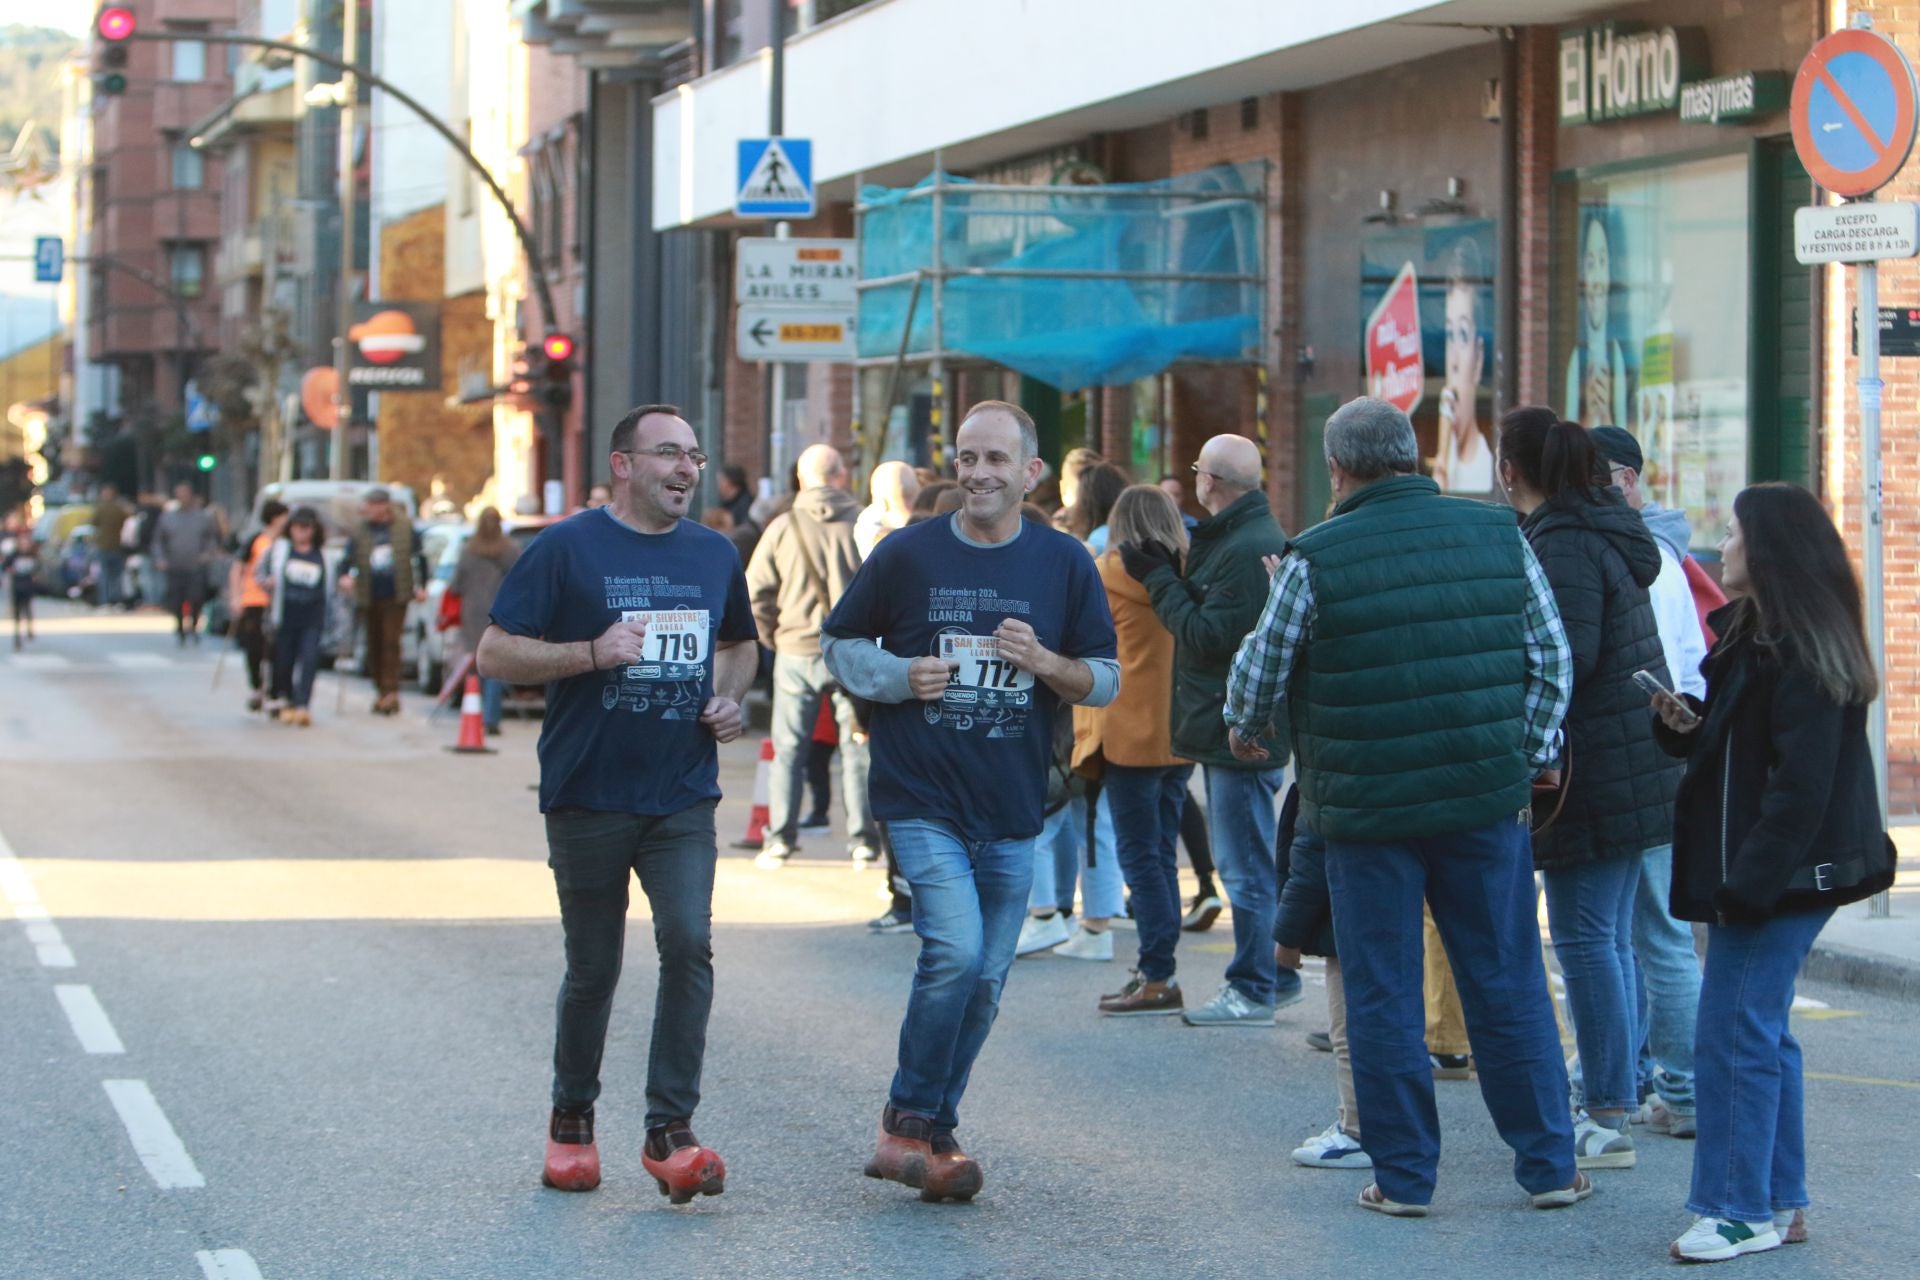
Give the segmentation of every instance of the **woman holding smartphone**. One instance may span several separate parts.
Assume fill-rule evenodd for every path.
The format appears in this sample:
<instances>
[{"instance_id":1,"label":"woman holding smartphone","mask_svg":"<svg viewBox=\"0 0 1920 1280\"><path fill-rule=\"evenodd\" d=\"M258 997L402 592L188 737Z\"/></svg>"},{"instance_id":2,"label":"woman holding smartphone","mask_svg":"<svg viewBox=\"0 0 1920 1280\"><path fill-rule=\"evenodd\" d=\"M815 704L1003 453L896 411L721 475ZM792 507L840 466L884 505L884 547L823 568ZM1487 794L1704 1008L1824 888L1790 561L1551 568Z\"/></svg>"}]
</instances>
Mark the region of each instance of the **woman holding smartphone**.
<instances>
[{"instance_id":1,"label":"woman holding smartphone","mask_svg":"<svg viewBox=\"0 0 1920 1280\"><path fill-rule=\"evenodd\" d=\"M1696 1034L1697 1142L1688 1208L1698 1219L1669 1249L1677 1260L1716 1261L1806 1240L1802 1055L1788 1023L1795 978L1815 939L1837 906L1869 897L1893 883L1895 855L1882 821L1866 725L1878 684L1864 634L1861 592L1839 533L1813 494L1797 486L1770 482L1738 494L1722 549L1724 587L1733 600L1709 618L1719 639L1704 664L1706 701L1654 694L1658 741L1688 763L1677 801L1671 905L1674 916L1707 925L1708 946Z\"/></svg>"}]
</instances>

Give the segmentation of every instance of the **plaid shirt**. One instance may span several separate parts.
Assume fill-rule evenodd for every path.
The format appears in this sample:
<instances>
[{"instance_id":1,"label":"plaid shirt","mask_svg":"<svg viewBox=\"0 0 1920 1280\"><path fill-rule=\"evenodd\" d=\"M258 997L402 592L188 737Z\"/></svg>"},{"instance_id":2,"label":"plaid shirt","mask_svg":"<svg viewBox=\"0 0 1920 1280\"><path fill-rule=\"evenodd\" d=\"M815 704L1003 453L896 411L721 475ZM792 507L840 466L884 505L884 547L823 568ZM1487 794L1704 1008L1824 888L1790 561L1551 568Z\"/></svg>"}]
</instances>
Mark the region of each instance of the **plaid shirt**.
<instances>
[{"instance_id":1,"label":"plaid shirt","mask_svg":"<svg viewBox=\"0 0 1920 1280\"><path fill-rule=\"evenodd\" d=\"M1242 643L1231 666L1223 711L1225 721L1247 739L1268 732L1286 690L1300 645L1309 639L1315 604L1307 561L1289 552L1273 576L1267 604L1257 625ZM1560 754L1560 727L1571 699L1572 655L1552 589L1524 537L1520 536L1529 591L1523 613L1526 674L1523 710L1526 727L1524 743L1529 762L1537 769L1551 768Z\"/></svg>"}]
</instances>

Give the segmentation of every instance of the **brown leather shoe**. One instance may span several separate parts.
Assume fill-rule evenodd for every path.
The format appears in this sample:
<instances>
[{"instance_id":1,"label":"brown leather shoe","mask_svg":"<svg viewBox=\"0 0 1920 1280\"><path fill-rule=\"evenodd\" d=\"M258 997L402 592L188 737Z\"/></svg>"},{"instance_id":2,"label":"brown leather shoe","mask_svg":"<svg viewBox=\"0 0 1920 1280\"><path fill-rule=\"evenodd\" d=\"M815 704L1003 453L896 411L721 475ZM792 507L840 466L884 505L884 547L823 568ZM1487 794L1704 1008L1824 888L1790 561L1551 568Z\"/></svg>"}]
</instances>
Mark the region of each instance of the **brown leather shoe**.
<instances>
[{"instance_id":1,"label":"brown leather shoe","mask_svg":"<svg viewBox=\"0 0 1920 1280\"><path fill-rule=\"evenodd\" d=\"M1165 982L1151 982L1136 972L1120 992L1101 997L1098 1003L1099 1012L1111 1016L1141 1016L1161 1014L1169 1015L1180 1012L1184 1006L1183 994L1176 981L1171 979Z\"/></svg>"},{"instance_id":2,"label":"brown leather shoe","mask_svg":"<svg viewBox=\"0 0 1920 1280\"><path fill-rule=\"evenodd\" d=\"M872 1178L895 1181L919 1189L924 1185L932 1158L932 1127L928 1117L897 1111L890 1103L883 1108L875 1153L864 1169L865 1175Z\"/></svg>"},{"instance_id":3,"label":"brown leather shoe","mask_svg":"<svg viewBox=\"0 0 1920 1280\"><path fill-rule=\"evenodd\" d=\"M927 1167L920 1198L925 1202L934 1203L949 1199L960 1202L970 1201L982 1188L984 1180L980 1165L963 1152L952 1131L936 1130L931 1139L931 1158Z\"/></svg>"}]
</instances>

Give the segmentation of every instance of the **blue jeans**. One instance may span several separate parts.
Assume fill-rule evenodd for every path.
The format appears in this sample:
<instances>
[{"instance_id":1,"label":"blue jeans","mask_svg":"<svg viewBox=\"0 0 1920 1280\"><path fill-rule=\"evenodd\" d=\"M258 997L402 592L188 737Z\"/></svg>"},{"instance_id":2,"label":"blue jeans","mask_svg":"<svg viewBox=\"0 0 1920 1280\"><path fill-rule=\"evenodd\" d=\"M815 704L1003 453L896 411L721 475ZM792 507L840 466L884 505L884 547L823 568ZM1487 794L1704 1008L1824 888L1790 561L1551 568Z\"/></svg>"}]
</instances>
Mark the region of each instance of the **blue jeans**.
<instances>
[{"instance_id":1,"label":"blue jeans","mask_svg":"<svg viewBox=\"0 0 1920 1280\"><path fill-rule=\"evenodd\" d=\"M506 685L503 680L492 678L482 678L481 685L483 723L487 729L497 729L501 725L503 701Z\"/></svg>"},{"instance_id":2,"label":"blue jeans","mask_svg":"<svg viewBox=\"0 0 1920 1280\"><path fill-rule=\"evenodd\" d=\"M308 709L317 672L322 623L317 615L306 619L285 617L274 635L274 654L271 692L286 696L291 706L298 709Z\"/></svg>"},{"instance_id":3,"label":"blue jeans","mask_svg":"<svg viewBox=\"0 0 1920 1280\"><path fill-rule=\"evenodd\" d=\"M1701 969L1690 924L1673 919L1668 906L1671 877L1672 848L1665 845L1647 850L1641 857L1641 873L1633 912L1632 945L1640 981L1639 1022L1642 1032L1639 1050L1639 1083L1650 1084L1664 1104L1676 1114L1689 1115L1695 1111L1695 1028L1701 989Z\"/></svg>"},{"instance_id":4,"label":"blue jeans","mask_svg":"<svg viewBox=\"0 0 1920 1280\"><path fill-rule=\"evenodd\" d=\"M1585 1106L1590 1109L1634 1109L1639 1103L1635 1074L1638 1046L1637 997L1631 935L1641 862L1636 854L1545 869L1544 878L1551 936L1567 988L1567 1005L1581 1061Z\"/></svg>"},{"instance_id":5,"label":"blue jeans","mask_svg":"<svg viewBox=\"0 0 1920 1280\"><path fill-rule=\"evenodd\" d=\"M1140 975L1150 982L1164 982L1175 975L1175 950L1180 931L1181 907L1176 844L1192 765L1137 768L1106 764L1102 797L1111 816L1116 839L1116 853L1129 890L1138 938Z\"/></svg>"},{"instance_id":6,"label":"blue jeans","mask_svg":"<svg viewBox=\"0 0 1920 1280\"><path fill-rule=\"evenodd\" d=\"M98 552L99 572L98 600L101 605L117 605L122 599L122 582L128 557L122 552Z\"/></svg>"},{"instance_id":7,"label":"blue jeans","mask_svg":"<svg viewBox=\"0 0 1920 1280\"><path fill-rule=\"evenodd\" d=\"M1710 925L1696 1043L1697 1137L1688 1207L1692 1213L1751 1222L1767 1221L1775 1209L1807 1208L1802 1055L1788 1024L1796 977L1811 947L1833 912L1827 910L1778 916L1761 924Z\"/></svg>"},{"instance_id":8,"label":"blue jeans","mask_svg":"<svg viewBox=\"0 0 1920 1280\"><path fill-rule=\"evenodd\" d=\"M1501 1136L1515 1152L1514 1177L1529 1194L1568 1187L1576 1175L1567 1081L1538 942L1530 835L1524 823L1507 819L1475 830L1384 845L1355 844L1327 838L1327 869L1346 1006L1346 1031L1364 1144L1383 1194L1401 1203L1430 1204L1441 1146L1432 1068L1424 1038L1422 898L1429 903L1453 970L1476 1059L1483 1098Z\"/></svg>"},{"instance_id":9,"label":"blue jeans","mask_svg":"<svg viewBox=\"0 0 1920 1280\"><path fill-rule=\"evenodd\" d=\"M770 729L776 756L769 780L769 845L776 841L790 849L797 843L806 760L822 697L832 696L839 733L843 793L849 849L877 845L868 799L869 750L867 744L854 741L857 728L851 699L838 691L822 657L775 654L773 669L773 705Z\"/></svg>"},{"instance_id":10,"label":"blue jeans","mask_svg":"<svg viewBox=\"0 0 1920 1280\"><path fill-rule=\"evenodd\" d=\"M1084 917L1103 920L1120 914L1125 907L1122 868L1116 857L1114 826L1110 805L1103 792L1096 805L1092 844L1088 844L1088 802L1084 796L1077 796L1047 819L1036 848L1035 870L1028 906L1036 910L1061 910L1071 914L1078 880Z\"/></svg>"},{"instance_id":11,"label":"blue jeans","mask_svg":"<svg viewBox=\"0 0 1920 1280\"><path fill-rule=\"evenodd\" d=\"M1209 765L1204 768L1210 826L1218 872L1231 905L1235 952L1224 976L1250 1002L1274 1006L1279 990L1289 995L1299 989L1299 976L1289 971L1282 977L1274 960L1273 929L1276 921L1279 889L1276 849L1276 797L1284 779L1282 769L1235 769Z\"/></svg>"},{"instance_id":12,"label":"blue jeans","mask_svg":"<svg viewBox=\"0 0 1920 1280\"><path fill-rule=\"evenodd\" d=\"M898 1066L889 1096L896 1110L929 1117L936 1128L951 1129L958 1125L958 1107L973 1065L993 1023L1025 914L1034 861L1034 840L971 841L944 820L889 820L888 833L899 869L910 885L914 925L922 944L899 1040Z\"/></svg>"},{"instance_id":13,"label":"blue jeans","mask_svg":"<svg viewBox=\"0 0 1920 1280\"><path fill-rule=\"evenodd\" d=\"M658 961L658 980L648 1058L646 1123L649 1127L692 1117L700 1099L700 1082L713 990L711 906L716 866L715 801L706 800L674 814L655 817L567 808L548 811L545 822L564 935L566 969L557 1000L552 1102L557 1107L576 1109L592 1105L601 1091L600 1070L613 999L622 968L631 877L637 875L649 902Z\"/></svg>"}]
</instances>

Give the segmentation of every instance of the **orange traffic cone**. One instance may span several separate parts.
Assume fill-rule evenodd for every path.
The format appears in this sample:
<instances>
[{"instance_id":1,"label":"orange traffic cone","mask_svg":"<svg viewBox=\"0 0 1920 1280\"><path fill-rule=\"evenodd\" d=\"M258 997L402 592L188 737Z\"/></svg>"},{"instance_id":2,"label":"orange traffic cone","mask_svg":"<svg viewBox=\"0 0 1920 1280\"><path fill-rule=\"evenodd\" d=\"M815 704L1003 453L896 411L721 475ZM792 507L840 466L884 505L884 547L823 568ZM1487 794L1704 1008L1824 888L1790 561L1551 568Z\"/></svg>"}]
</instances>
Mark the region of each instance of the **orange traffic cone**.
<instances>
[{"instance_id":1,"label":"orange traffic cone","mask_svg":"<svg viewBox=\"0 0 1920 1280\"><path fill-rule=\"evenodd\" d=\"M753 794L753 802L746 834L734 847L745 850L759 850L762 846L769 821L770 781L771 767L775 758L773 739L766 737L762 742L757 765Z\"/></svg>"},{"instance_id":2,"label":"orange traffic cone","mask_svg":"<svg viewBox=\"0 0 1920 1280\"><path fill-rule=\"evenodd\" d=\"M485 746L480 677L470 674L466 680L461 705L461 716L456 744L447 749L457 753L473 753L492 754L495 750Z\"/></svg>"}]
</instances>

